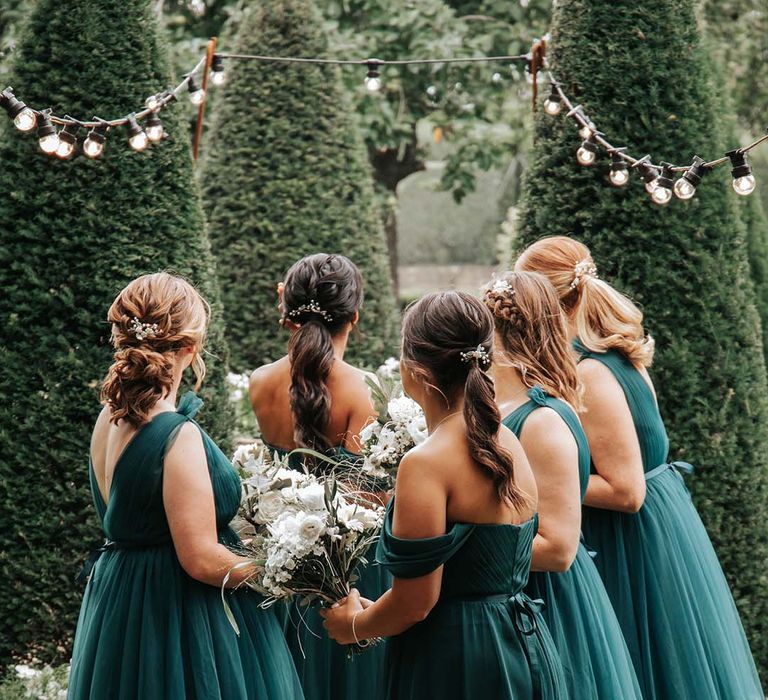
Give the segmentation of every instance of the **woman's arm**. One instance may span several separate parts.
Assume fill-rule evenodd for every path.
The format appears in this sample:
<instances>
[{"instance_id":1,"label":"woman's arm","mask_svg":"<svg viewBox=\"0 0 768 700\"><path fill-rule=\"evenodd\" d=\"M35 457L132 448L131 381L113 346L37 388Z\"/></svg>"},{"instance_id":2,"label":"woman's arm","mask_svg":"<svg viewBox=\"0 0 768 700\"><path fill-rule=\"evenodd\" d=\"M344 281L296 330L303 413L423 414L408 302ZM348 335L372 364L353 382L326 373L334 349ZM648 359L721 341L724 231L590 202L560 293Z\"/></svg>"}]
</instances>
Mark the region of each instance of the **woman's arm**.
<instances>
[{"instance_id":1,"label":"woman's arm","mask_svg":"<svg viewBox=\"0 0 768 700\"><path fill-rule=\"evenodd\" d=\"M164 462L163 497L166 514L177 556L182 567L190 577L207 584L220 586L226 574L235 565L249 561L236 555L218 542L213 490L201 434L199 429L192 423L186 423L182 427ZM234 587L254 573L254 566L245 566L231 573L227 586Z\"/></svg>"},{"instance_id":2,"label":"woman's arm","mask_svg":"<svg viewBox=\"0 0 768 700\"><path fill-rule=\"evenodd\" d=\"M538 488L539 529L533 543L532 571L564 572L570 567L576 555L580 537L581 513L578 446L564 421L552 409L536 409L526 420L521 435L521 443L531 465Z\"/></svg>"},{"instance_id":3,"label":"woman's arm","mask_svg":"<svg viewBox=\"0 0 768 700\"><path fill-rule=\"evenodd\" d=\"M584 504L593 507L635 514L642 506L647 493L641 452L633 419L623 391L610 370L597 360L585 359L578 365L579 376L584 386L584 412L580 415L588 438L593 463L598 474L591 474Z\"/></svg>"},{"instance_id":4,"label":"woman's arm","mask_svg":"<svg viewBox=\"0 0 768 700\"><path fill-rule=\"evenodd\" d=\"M340 605L329 610L321 610L329 635L341 644L353 643L352 620L355 614L355 630L358 640L382 636L394 636L426 618L438 600L441 588L442 566L426 575L413 579L394 578L392 588L371 605L363 609L358 594L351 595ZM396 503L394 513L393 534L404 539L428 538L445 533L446 521L447 492L434 465L420 455L418 449L408 453L399 466L396 488Z\"/></svg>"}]
</instances>

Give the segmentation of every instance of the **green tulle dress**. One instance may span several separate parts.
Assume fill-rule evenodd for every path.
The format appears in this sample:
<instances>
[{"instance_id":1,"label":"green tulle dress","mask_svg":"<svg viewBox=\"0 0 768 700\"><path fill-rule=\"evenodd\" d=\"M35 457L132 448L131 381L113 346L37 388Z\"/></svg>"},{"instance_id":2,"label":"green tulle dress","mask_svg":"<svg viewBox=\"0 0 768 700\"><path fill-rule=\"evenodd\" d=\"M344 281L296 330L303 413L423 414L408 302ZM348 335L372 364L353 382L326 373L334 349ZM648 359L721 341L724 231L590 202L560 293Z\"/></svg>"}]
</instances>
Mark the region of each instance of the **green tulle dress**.
<instances>
[{"instance_id":1,"label":"green tulle dress","mask_svg":"<svg viewBox=\"0 0 768 700\"><path fill-rule=\"evenodd\" d=\"M562 662L570 700L641 700L642 696L629 653L613 608L587 547L582 543L569 570L563 573L531 572L526 592L532 597L542 599L545 605L543 613ZM574 411L564 402L548 395L539 386L527 391L529 400L504 419L503 423L520 438L526 419L535 411L545 407L555 411L569 428L578 445L581 498L586 493L590 470L590 454L586 436Z\"/></svg>"},{"instance_id":2,"label":"green tulle dress","mask_svg":"<svg viewBox=\"0 0 768 700\"><path fill-rule=\"evenodd\" d=\"M388 700L564 700L568 697L560 661L545 622L539 610L542 601L533 601L523 591L530 567L532 543L537 529L536 517L518 525L494 525L452 524L444 535L422 539L401 539L392 534L392 502L390 502L376 557L395 577L412 578L423 576L443 565L440 599L426 619L389 640Z\"/></svg>"},{"instance_id":3,"label":"green tulle dress","mask_svg":"<svg viewBox=\"0 0 768 700\"><path fill-rule=\"evenodd\" d=\"M693 469L687 463L667 463L669 442L653 393L640 372L620 352L593 353L579 343L575 344L582 358L591 358L608 367L622 388L632 415L642 455L647 486L646 500L637 515L585 507L582 529L587 542L598 551L596 563L622 627L646 700L761 700L765 698L733 598L703 524L693 504L680 472Z\"/></svg>"},{"instance_id":4,"label":"green tulle dress","mask_svg":"<svg viewBox=\"0 0 768 700\"><path fill-rule=\"evenodd\" d=\"M382 696L386 674L386 643L379 644L349 658L346 649L328 637L316 607L306 607L295 600L287 604L276 604L277 617L282 623L286 639L307 700L376 700ZM358 571L359 579L354 585L364 597L374 600L391 587L391 577L387 570L374 562L374 551L369 551L367 559L369 563ZM342 480L344 467L358 468L361 456L336 446L328 455L337 465L317 461L317 465L322 472L332 469ZM303 454L292 453L288 462L294 469L303 470ZM282 457L288 454L286 450L268 446Z\"/></svg>"},{"instance_id":5,"label":"green tulle dress","mask_svg":"<svg viewBox=\"0 0 768 700\"><path fill-rule=\"evenodd\" d=\"M238 638L226 617L218 588L195 581L182 570L175 552L165 514L162 492L164 456L181 426L191 419L203 402L190 392L182 398L177 412L159 413L136 433L116 463L108 505L103 502L91 468L90 477L94 501L107 540L90 572L79 618L73 652L68 698L78 700L302 700L302 691L279 624L273 613L259 608L259 597L246 589L226 593L241 632ZM210 438L201 430L213 488L220 542L235 546L239 541L228 525L238 509L241 492L239 479L229 461Z\"/></svg>"}]
</instances>

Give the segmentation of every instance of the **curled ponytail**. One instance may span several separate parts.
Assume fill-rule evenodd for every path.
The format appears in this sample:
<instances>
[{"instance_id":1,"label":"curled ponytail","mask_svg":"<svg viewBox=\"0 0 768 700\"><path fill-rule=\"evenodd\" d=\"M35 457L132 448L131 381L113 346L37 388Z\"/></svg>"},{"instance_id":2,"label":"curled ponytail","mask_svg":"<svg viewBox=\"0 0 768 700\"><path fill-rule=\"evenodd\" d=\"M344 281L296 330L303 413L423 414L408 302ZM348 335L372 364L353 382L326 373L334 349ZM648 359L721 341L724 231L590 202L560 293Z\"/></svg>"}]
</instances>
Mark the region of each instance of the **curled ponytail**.
<instances>
[{"instance_id":1,"label":"curled ponytail","mask_svg":"<svg viewBox=\"0 0 768 700\"><path fill-rule=\"evenodd\" d=\"M334 446L326 434L330 418L331 396L326 383L334 362L333 337L354 322L363 300L362 276L356 266L344 256L320 253L302 258L290 268L284 281L281 305L284 324L292 329L288 355L291 369L290 403L294 425L294 441L299 446L324 452Z\"/></svg>"},{"instance_id":2,"label":"curled ponytail","mask_svg":"<svg viewBox=\"0 0 768 700\"><path fill-rule=\"evenodd\" d=\"M108 320L112 325L112 342L115 348L113 362L101 386L101 399L111 410L110 422L117 423L122 420L136 428L147 422L149 414L156 403L168 395L174 381L173 373L176 354L182 349L192 347L198 351L191 365L200 385L205 373L205 367L200 356L205 337L209 312L208 305L192 285L180 278L166 273L157 273L139 277L127 285L115 299L108 312Z\"/></svg>"},{"instance_id":3,"label":"curled ponytail","mask_svg":"<svg viewBox=\"0 0 768 700\"><path fill-rule=\"evenodd\" d=\"M334 362L334 353L331 334L326 326L313 319L299 327L291 337L288 354L291 370L290 403L294 421L294 439L297 445L322 451L330 449L332 445L326 435L330 415L331 397L326 382Z\"/></svg>"},{"instance_id":4,"label":"curled ponytail","mask_svg":"<svg viewBox=\"0 0 768 700\"><path fill-rule=\"evenodd\" d=\"M508 503L517 510L522 510L528 503L527 495L515 484L513 455L500 444L501 417L496 405L493 381L487 372L491 365L491 350L494 328L493 317L484 304L469 294L451 291L426 295L409 307L403 321L403 337L402 356L405 363L419 369L427 375L431 384L444 396L449 404L463 398L463 415L466 424L468 447L473 459L490 477L500 499Z\"/></svg>"},{"instance_id":5,"label":"curled ponytail","mask_svg":"<svg viewBox=\"0 0 768 700\"><path fill-rule=\"evenodd\" d=\"M527 504L527 499L522 491L516 487L514 480L514 461L510 452L500 445L498 438L501 422L501 417L496 404L494 386L491 377L481 369L477 361L471 363L465 384L463 414L467 429L467 437L471 454L475 462L489 474L500 499L507 502L516 510L523 510Z\"/></svg>"}]
</instances>

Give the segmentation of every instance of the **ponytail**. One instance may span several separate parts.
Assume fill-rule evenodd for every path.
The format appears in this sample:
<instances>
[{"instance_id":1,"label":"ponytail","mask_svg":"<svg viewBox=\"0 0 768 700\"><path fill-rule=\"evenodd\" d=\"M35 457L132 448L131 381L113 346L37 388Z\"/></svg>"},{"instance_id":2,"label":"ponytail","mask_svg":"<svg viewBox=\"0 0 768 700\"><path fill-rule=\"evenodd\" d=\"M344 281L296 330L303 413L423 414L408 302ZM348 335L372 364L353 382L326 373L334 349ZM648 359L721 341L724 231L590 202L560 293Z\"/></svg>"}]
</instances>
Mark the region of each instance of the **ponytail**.
<instances>
[{"instance_id":1,"label":"ponytail","mask_svg":"<svg viewBox=\"0 0 768 700\"><path fill-rule=\"evenodd\" d=\"M123 419L134 428L138 428L147 421L149 413L156 403L168 394L173 384L173 372L174 364L170 355L157 352L145 347L127 347L116 351L113 362L103 383L101 391L101 399L111 407L110 421L116 423Z\"/></svg>"},{"instance_id":2,"label":"ponytail","mask_svg":"<svg viewBox=\"0 0 768 700\"><path fill-rule=\"evenodd\" d=\"M514 480L514 462L512 454L501 445L498 438L501 425L501 417L495 401L494 385L490 376L482 370L478 361L472 361L465 384L463 414L466 425L470 453L474 461L489 474L500 499L507 502L517 511L523 510L529 504L523 490L518 488Z\"/></svg>"},{"instance_id":3,"label":"ponytail","mask_svg":"<svg viewBox=\"0 0 768 700\"><path fill-rule=\"evenodd\" d=\"M330 418L331 395L326 383L334 361L334 354L331 335L327 327L319 319L307 322L300 326L291 337L288 354L291 370L290 400L294 423L294 440L298 446L324 452L333 446L325 435Z\"/></svg>"}]
</instances>

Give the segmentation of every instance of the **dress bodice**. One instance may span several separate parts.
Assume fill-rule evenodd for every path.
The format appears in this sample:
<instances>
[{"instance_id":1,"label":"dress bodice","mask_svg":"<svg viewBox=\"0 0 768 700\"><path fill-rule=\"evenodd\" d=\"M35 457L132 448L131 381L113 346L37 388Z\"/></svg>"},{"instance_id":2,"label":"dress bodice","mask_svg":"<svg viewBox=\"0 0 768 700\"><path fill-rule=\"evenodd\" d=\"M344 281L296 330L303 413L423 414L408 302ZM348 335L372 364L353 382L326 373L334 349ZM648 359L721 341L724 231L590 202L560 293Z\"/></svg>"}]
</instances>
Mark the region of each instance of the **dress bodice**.
<instances>
[{"instance_id":1,"label":"dress bodice","mask_svg":"<svg viewBox=\"0 0 768 700\"><path fill-rule=\"evenodd\" d=\"M183 396L176 411L159 413L139 429L124 449L115 466L107 504L103 500L91 465L89 470L93 500L106 537L111 542L129 546L169 543L171 538L163 501L163 467L164 459L180 429L187 421L195 424L193 417L202 405L202 400L190 391ZM239 478L230 461L208 435L200 428L213 488L217 524L220 534L229 540L232 536L227 527L235 515L239 506L241 491Z\"/></svg>"},{"instance_id":2,"label":"dress bodice","mask_svg":"<svg viewBox=\"0 0 768 700\"><path fill-rule=\"evenodd\" d=\"M528 390L527 395L529 399L526 403L518 407L503 420L503 424L513 432L519 439L526 420L536 410L544 407L549 408L556 412L568 427L576 442L578 451L578 461L581 495L582 501L588 485L591 461L590 452L587 438L582 426L575 412L567 403L548 394L541 387L537 386Z\"/></svg>"},{"instance_id":3,"label":"dress bodice","mask_svg":"<svg viewBox=\"0 0 768 700\"><path fill-rule=\"evenodd\" d=\"M623 390L634 424L641 452L645 473L667 462L669 448L669 439L653 392L645 379L637 369L623 354L616 350L610 350L606 352L593 352L576 340L574 346L582 360L587 358L599 361L609 369Z\"/></svg>"},{"instance_id":4,"label":"dress bodice","mask_svg":"<svg viewBox=\"0 0 768 700\"><path fill-rule=\"evenodd\" d=\"M389 503L377 550L376 560L398 578L413 578L425 575L443 565L440 600L459 597L501 594L515 595L521 591L527 582L531 559L533 540L537 530L537 515L522 524L478 524L452 523L445 534L430 538L406 539L396 537L392 532L394 498Z\"/></svg>"}]
</instances>

